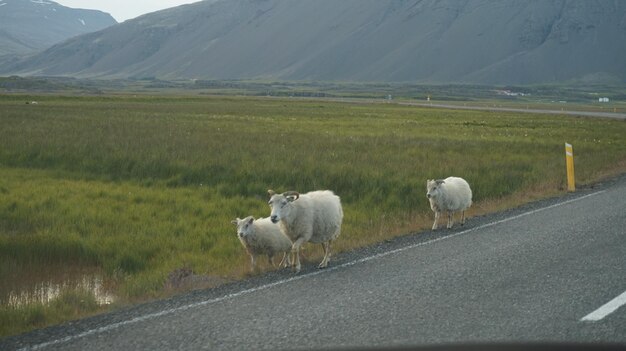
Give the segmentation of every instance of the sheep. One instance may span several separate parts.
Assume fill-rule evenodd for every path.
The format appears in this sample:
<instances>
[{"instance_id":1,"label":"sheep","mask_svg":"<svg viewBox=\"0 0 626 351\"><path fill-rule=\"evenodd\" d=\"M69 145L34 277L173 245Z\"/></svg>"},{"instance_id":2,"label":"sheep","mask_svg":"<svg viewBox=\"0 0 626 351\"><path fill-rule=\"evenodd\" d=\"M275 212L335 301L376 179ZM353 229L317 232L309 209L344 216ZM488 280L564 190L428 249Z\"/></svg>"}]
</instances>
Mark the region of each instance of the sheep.
<instances>
[{"instance_id":1,"label":"sheep","mask_svg":"<svg viewBox=\"0 0 626 351\"><path fill-rule=\"evenodd\" d=\"M465 211L472 205L472 192L470 186L464 179L457 177L449 177L442 180L427 180L427 197L430 203L431 208L435 214L435 218L432 230L436 230L439 217L441 212L447 211L448 217L447 228L450 229L453 225L453 216L455 212L462 211L461 225L465 224Z\"/></svg>"},{"instance_id":2,"label":"sheep","mask_svg":"<svg viewBox=\"0 0 626 351\"><path fill-rule=\"evenodd\" d=\"M268 261L275 268L273 258L275 254L283 253L283 257L278 267L290 265L289 253L292 247L292 243L288 237L282 232L279 226L275 224L268 218L260 218L255 220L251 215L243 219L237 218L230 222L237 226L237 235L240 241L251 257L251 271L254 272L256 265L256 256L264 254L268 256Z\"/></svg>"},{"instance_id":3,"label":"sheep","mask_svg":"<svg viewBox=\"0 0 626 351\"><path fill-rule=\"evenodd\" d=\"M278 195L272 190L267 190L270 196L269 205L271 209L271 221L280 225L283 231L292 240L292 262L295 272L299 272L301 268L300 257L300 248L305 242L320 243L324 251L324 258L317 268L324 268L328 266L331 254L331 242L339 236L343 217L343 212L339 196L328 190L312 191L302 195L295 191L289 191Z\"/></svg>"}]
</instances>

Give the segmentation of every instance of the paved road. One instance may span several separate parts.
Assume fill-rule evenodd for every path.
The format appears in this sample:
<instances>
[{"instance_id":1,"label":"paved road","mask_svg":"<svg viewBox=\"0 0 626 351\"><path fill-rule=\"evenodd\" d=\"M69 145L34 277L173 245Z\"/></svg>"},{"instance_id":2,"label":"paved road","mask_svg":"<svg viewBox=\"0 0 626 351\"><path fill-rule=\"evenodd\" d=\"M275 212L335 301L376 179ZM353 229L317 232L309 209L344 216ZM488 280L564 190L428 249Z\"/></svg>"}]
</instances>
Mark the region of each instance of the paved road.
<instances>
[{"instance_id":1,"label":"paved road","mask_svg":"<svg viewBox=\"0 0 626 351\"><path fill-rule=\"evenodd\" d=\"M458 109L474 110L495 111L511 112L532 113L567 115L574 116L597 117L617 119L626 119L626 113L612 112L583 111L569 110L532 109L499 107L479 106L466 106L446 104L434 103L399 102L400 105L405 105L427 107L437 108Z\"/></svg>"},{"instance_id":2,"label":"paved road","mask_svg":"<svg viewBox=\"0 0 626 351\"><path fill-rule=\"evenodd\" d=\"M408 106L414 106L435 108L469 110L492 111L514 112L540 114L549 114L575 116L594 117L608 118L626 120L626 113L620 112L610 112L588 111L568 110L517 108L486 106L470 106L454 104L435 103L429 102L427 103L421 102L401 101L366 98L329 98L325 97L321 98L309 97L294 97L294 99L309 100L315 100L339 102L343 103L366 104L371 104L390 103ZM281 99L284 97L267 97L271 99Z\"/></svg>"},{"instance_id":3,"label":"paved road","mask_svg":"<svg viewBox=\"0 0 626 351\"><path fill-rule=\"evenodd\" d=\"M309 263L297 277L285 271L214 289L191 294L28 334L0 342L0 349L87 350L185 350L302 349L338 347L424 345L477 342L605 342L626 344L626 236L626 176L555 200L537 202L512 211L468 219L467 227L408 236L357 252L339 255L328 270L318 271Z\"/></svg>"}]
</instances>

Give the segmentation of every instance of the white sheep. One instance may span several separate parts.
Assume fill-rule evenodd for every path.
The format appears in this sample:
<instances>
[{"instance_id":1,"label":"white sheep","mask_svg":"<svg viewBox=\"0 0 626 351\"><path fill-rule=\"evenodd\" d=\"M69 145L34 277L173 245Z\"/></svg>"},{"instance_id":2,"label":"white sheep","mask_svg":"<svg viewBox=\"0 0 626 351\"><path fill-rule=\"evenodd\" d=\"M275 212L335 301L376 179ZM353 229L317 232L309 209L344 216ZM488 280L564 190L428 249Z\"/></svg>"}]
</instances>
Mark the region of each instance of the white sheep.
<instances>
[{"instance_id":1,"label":"white sheep","mask_svg":"<svg viewBox=\"0 0 626 351\"><path fill-rule=\"evenodd\" d=\"M436 230L439 217L441 212L447 211L448 217L447 228L452 228L453 224L453 216L455 212L462 211L461 225L465 224L465 211L472 205L472 192L470 186L464 179L457 177L449 177L442 180L427 180L427 197L429 200L431 208L435 214L435 218L432 230Z\"/></svg>"},{"instance_id":2,"label":"white sheep","mask_svg":"<svg viewBox=\"0 0 626 351\"><path fill-rule=\"evenodd\" d=\"M283 231L292 241L292 261L295 271L299 272L301 268L299 253L300 248L305 242L320 243L324 250L324 258L317 268L324 268L328 265L331 254L331 242L339 236L343 217L343 212L339 196L328 190L309 192L301 195L297 192L293 191L278 194L271 190L267 190L270 196L269 204L271 209L270 219L275 223L279 223Z\"/></svg>"},{"instance_id":3,"label":"white sheep","mask_svg":"<svg viewBox=\"0 0 626 351\"><path fill-rule=\"evenodd\" d=\"M279 267L290 265L289 253L292 247L292 243L286 235L281 230L279 226L271 222L270 218L260 218L256 220L251 216L241 219L237 218L230 222L237 226L237 235L240 241L251 257L251 271L254 272L256 265L256 257L259 255L267 255L270 264L275 267L273 259L274 255L282 253L283 255Z\"/></svg>"}]
</instances>

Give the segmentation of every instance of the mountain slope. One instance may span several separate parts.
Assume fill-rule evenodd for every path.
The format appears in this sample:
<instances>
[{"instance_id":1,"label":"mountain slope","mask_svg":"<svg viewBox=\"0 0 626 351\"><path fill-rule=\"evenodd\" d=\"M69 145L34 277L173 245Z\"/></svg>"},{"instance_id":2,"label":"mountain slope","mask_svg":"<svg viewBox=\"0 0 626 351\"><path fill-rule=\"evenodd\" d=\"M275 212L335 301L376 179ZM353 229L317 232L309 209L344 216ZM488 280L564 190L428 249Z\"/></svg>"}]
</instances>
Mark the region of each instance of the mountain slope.
<instances>
[{"instance_id":1,"label":"mountain slope","mask_svg":"<svg viewBox=\"0 0 626 351\"><path fill-rule=\"evenodd\" d=\"M29 75L63 75L81 77L139 77L217 79L265 78L271 79L304 80L397 81L518 84L557 82L578 79L626 82L626 1L612 0L393 0L206 0L139 17L97 33L88 34L57 45L29 59L2 65L0 72Z\"/></svg>"},{"instance_id":2,"label":"mountain slope","mask_svg":"<svg viewBox=\"0 0 626 351\"><path fill-rule=\"evenodd\" d=\"M98 11L69 8L47 0L0 0L0 55L13 54L26 54L42 50L69 38L85 33L97 31L117 23L109 14Z\"/></svg>"}]
</instances>

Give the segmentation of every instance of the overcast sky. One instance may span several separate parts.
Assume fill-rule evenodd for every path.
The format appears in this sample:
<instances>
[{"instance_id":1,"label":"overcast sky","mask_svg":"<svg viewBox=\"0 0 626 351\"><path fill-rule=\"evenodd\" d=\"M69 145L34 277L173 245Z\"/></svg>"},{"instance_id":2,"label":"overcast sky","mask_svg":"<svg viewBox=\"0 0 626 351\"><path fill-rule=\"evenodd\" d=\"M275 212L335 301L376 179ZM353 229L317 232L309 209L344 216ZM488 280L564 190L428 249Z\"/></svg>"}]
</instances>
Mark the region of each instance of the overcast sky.
<instances>
[{"instance_id":1,"label":"overcast sky","mask_svg":"<svg viewBox=\"0 0 626 351\"><path fill-rule=\"evenodd\" d=\"M118 22L122 22L128 19L134 18L143 14L152 12L167 8L199 1L200 0L53 0L62 5L73 8L94 9L110 13Z\"/></svg>"}]
</instances>

